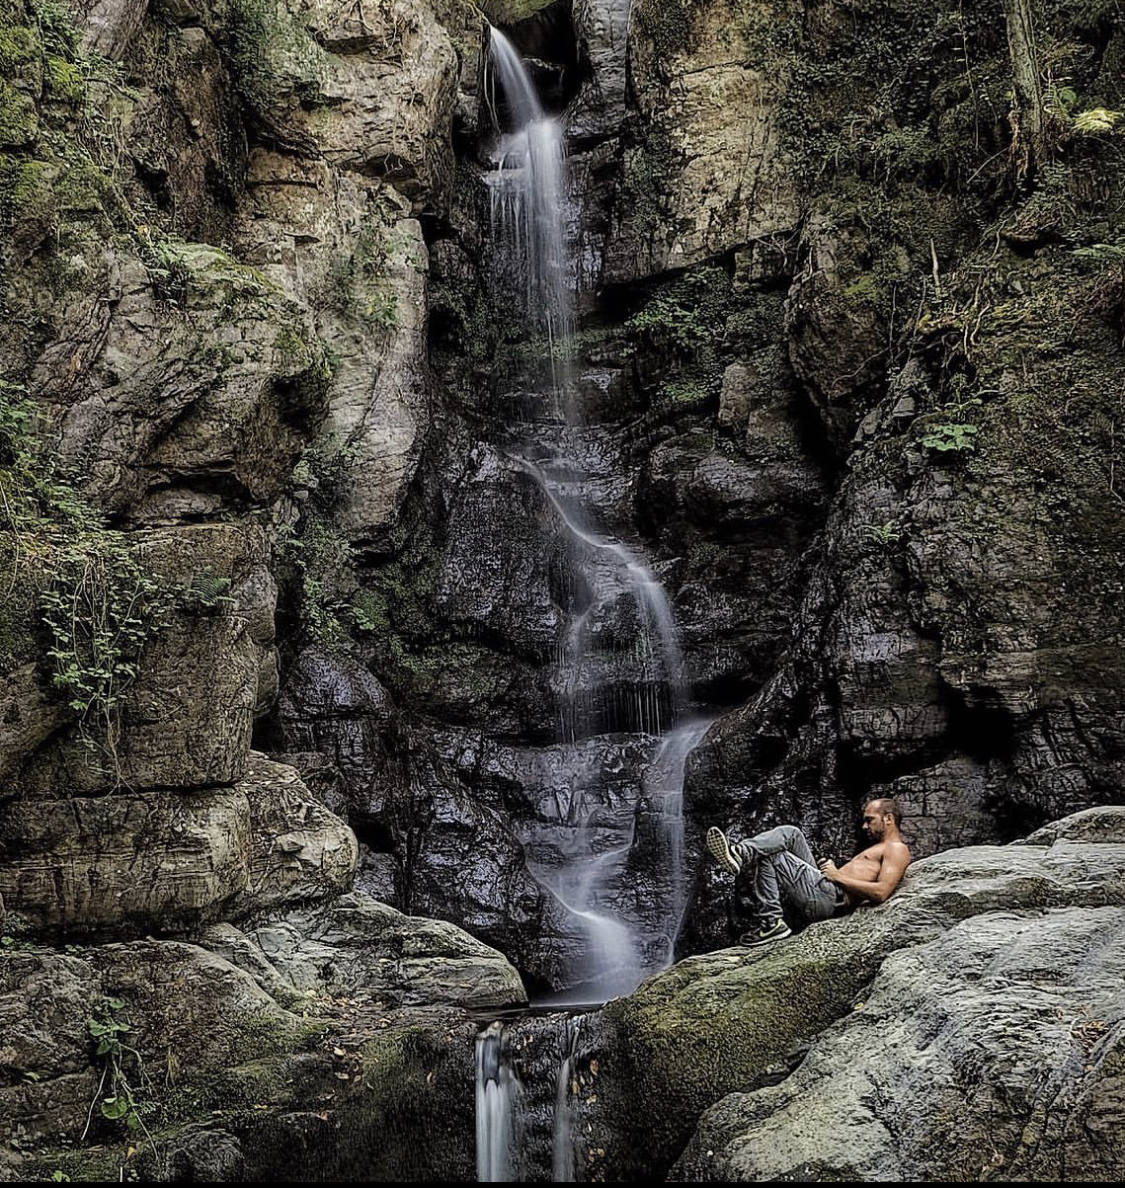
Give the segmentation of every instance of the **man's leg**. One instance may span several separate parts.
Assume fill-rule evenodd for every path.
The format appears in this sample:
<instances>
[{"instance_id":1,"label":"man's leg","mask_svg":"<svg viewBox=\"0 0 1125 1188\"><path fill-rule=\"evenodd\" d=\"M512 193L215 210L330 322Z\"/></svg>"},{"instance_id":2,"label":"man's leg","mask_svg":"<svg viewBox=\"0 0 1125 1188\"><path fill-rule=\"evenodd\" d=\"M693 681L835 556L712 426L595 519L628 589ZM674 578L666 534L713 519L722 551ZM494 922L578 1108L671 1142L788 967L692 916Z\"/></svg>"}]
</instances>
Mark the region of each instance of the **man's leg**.
<instances>
[{"instance_id":1,"label":"man's leg","mask_svg":"<svg viewBox=\"0 0 1125 1188\"><path fill-rule=\"evenodd\" d=\"M708 847L719 862L726 854L738 867L737 881L745 899L749 898L756 903L756 924L742 936L743 943L753 945L762 944L791 935L784 917L785 908L805 922L829 918L833 913L839 900L836 886L819 871L807 840L799 829L793 826L782 826L761 833L746 841L728 845L725 835L716 830L722 840L721 845L709 836Z\"/></svg>"},{"instance_id":2,"label":"man's leg","mask_svg":"<svg viewBox=\"0 0 1125 1188\"><path fill-rule=\"evenodd\" d=\"M788 850L763 856L755 863L752 876L755 897L760 905L763 924L783 918L783 909L787 907L807 922L824 919L832 915L839 898L834 885L814 866Z\"/></svg>"},{"instance_id":3,"label":"man's leg","mask_svg":"<svg viewBox=\"0 0 1125 1188\"><path fill-rule=\"evenodd\" d=\"M732 849L742 862L786 852L794 855L819 873L812 851L802 831L795 826L784 825L760 833L747 840L733 844Z\"/></svg>"},{"instance_id":4,"label":"man's leg","mask_svg":"<svg viewBox=\"0 0 1125 1188\"><path fill-rule=\"evenodd\" d=\"M733 874L737 875L745 863L752 862L758 858L783 852L790 852L816 869L814 857L806 839L800 829L794 826L780 826L759 834L748 840L732 843L718 827L712 827L707 831L706 840L707 848L716 862Z\"/></svg>"},{"instance_id":5,"label":"man's leg","mask_svg":"<svg viewBox=\"0 0 1125 1188\"><path fill-rule=\"evenodd\" d=\"M743 900L749 899L755 902L756 925L741 938L745 944L761 944L790 935L790 930L784 919L783 906L806 922L829 918L840 901L836 886L822 874L816 865L812 850L800 829L794 826L779 826L739 843L731 843L718 827L708 830L706 842L708 850L719 864L734 874Z\"/></svg>"}]
</instances>

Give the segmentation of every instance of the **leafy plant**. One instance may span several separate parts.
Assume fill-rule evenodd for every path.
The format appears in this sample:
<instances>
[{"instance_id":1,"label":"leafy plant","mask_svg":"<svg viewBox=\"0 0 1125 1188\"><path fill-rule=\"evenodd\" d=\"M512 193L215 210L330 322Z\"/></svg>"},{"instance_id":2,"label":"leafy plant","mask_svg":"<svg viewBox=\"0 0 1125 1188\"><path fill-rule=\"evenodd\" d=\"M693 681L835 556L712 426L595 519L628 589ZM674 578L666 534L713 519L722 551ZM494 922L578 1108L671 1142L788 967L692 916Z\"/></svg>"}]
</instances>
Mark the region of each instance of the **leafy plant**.
<instances>
[{"instance_id":1,"label":"leafy plant","mask_svg":"<svg viewBox=\"0 0 1125 1188\"><path fill-rule=\"evenodd\" d=\"M140 1091L144 1076L140 1053L126 1041L133 1031L132 1026L122 1014L126 1005L121 998L109 997L104 1000L99 1011L87 1019L87 1030L96 1044L94 1057L102 1062L102 1072L97 1093L91 1106L83 1139L88 1131L95 1106L104 1119L113 1122L122 1121L128 1130L140 1128L148 1134L138 1110L137 1095ZM130 1076L138 1083L131 1082Z\"/></svg>"},{"instance_id":2,"label":"leafy plant","mask_svg":"<svg viewBox=\"0 0 1125 1188\"><path fill-rule=\"evenodd\" d=\"M976 444L973 439L980 429L976 424L957 422L943 422L935 425L921 438L921 442L926 448L940 452L969 452L976 450Z\"/></svg>"},{"instance_id":3,"label":"leafy plant","mask_svg":"<svg viewBox=\"0 0 1125 1188\"><path fill-rule=\"evenodd\" d=\"M881 549L888 549L894 544L901 540L902 534L899 524L892 520L879 525L875 524L864 525L864 535L869 543Z\"/></svg>"},{"instance_id":4,"label":"leafy plant","mask_svg":"<svg viewBox=\"0 0 1125 1188\"><path fill-rule=\"evenodd\" d=\"M190 610L204 610L213 611L233 605L236 599L228 593L231 586L231 578L216 574L211 568L207 567L192 575L183 588L181 599L181 605Z\"/></svg>"},{"instance_id":5,"label":"leafy plant","mask_svg":"<svg viewBox=\"0 0 1125 1188\"><path fill-rule=\"evenodd\" d=\"M142 649L165 624L172 594L140 563L126 534L106 527L102 514L85 500L56 454L47 447L47 434L36 407L20 386L0 381L0 529L0 555L7 564L9 593L21 582L36 591L41 622L50 634L46 654L53 663L52 680L85 726L97 719L104 728L107 749L115 756L117 709L139 671Z\"/></svg>"}]
</instances>

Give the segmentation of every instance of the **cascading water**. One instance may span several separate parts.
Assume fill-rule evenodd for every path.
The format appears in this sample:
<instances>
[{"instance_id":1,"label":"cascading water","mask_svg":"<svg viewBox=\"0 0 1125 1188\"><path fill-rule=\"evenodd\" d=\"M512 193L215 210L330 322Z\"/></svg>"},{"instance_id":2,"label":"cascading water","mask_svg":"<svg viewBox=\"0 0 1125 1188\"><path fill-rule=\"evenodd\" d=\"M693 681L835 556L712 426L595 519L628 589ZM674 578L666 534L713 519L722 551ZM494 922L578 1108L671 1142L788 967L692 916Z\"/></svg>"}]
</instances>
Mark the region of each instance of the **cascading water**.
<instances>
[{"instance_id":1,"label":"cascading water","mask_svg":"<svg viewBox=\"0 0 1125 1188\"><path fill-rule=\"evenodd\" d=\"M515 46L497 29L491 31L493 63L509 107L513 131L503 138L497 156L498 168L488 177L495 264L513 289L522 287L525 311L534 329L545 336L545 351L551 363L554 412L561 413L573 326L571 290L567 274L565 234L561 210L566 197L565 157L561 125L545 114Z\"/></svg>"},{"instance_id":2,"label":"cascading water","mask_svg":"<svg viewBox=\"0 0 1125 1188\"><path fill-rule=\"evenodd\" d=\"M511 1157L513 1102L515 1091L514 1078L503 1051L503 1025L496 1021L479 1035L476 1042L476 1125L478 1182L512 1182L514 1178Z\"/></svg>"},{"instance_id":3,"label":"cascading water","mask_svg":"<svg viewBox=\"0 0 1125 1188\"><path fill-rule=\"evenodd\" d=\"M530 871L554 898L582 942L565 973L566 991L551 1002L590 1003L632 991L647 974L668 964L683 908L682 787L685 758L708 724L688 720L683 660L672 610L663 588L637 552L608 527L616 518L602 493L613 486L596 429L583 423L574 390L578 365L573 356L575 266L567 251L568 197L562 127L545 113L518 52L502 32L492 31L492 61L508 118L488 180L495 286L521 309L529 334L520 407L529 409L528 420L507 427L506 452L539 488L552 517L550 534L565 541L570 561L565 631L561 633L554 683L559 712L559 743L540 752L540 803L556 807L527 827L522 837ZM642 824L647 875L643 889L632 884Z\"/></svg>"},{"instance_id":4,"label":"cascading water","mask_svg":"<svg viewBox=\"0 0 1125 1188\"><path fill-rule=\"evenodd\" d=\"M590 1004L633 991L647 974L670 965L685 906L682 799L685 761L711 721L690 716L682 650L668 596L637 550L613 530L630 522L612 493L624 480L620 463L596 427L584 424L575 389L582 376L573 352L576 270L567 250L568 195L562 128L544 110L518 52L503 34L493 30L494 113L503 99L507 130L500 136L489 182L494 291L512 301L526 325L528 343L516 406L526 418L507 426L502 443L511 461L540 491L552 541L564 543L569 562L558 599L566 615L552 680L558 708L558 737L554 745L522 748L523 771L537 807L519 825L529 870L552 896L576 944L560 981L567 988L549 1000L558 1005ZM520 1084L507 1060L503 1029L496 1023L477 1039L478 1178L483 1182L523 1178L530 1155L516 1152L522 1134L542 1134L542 1111L525 1102L528 1118L517 1117ZM575 1058L583 1020L564 1016L551 1119L551 1181L577 1180L572 1119ZM546 1178L547 1168L536 1163L532 1179Z\"/></svg>"},{"instance_id":5,"label":"cascading water","mask_svg":"<svg viewBox=\"0 0 1125 1188\"><path fill-rule=\"evenodd\" d=\"M575 1182L575 1156L571 1100L571 1082L575 1051L582 1028L583 1018L579 1016L567 1021L567 1040L565 1054L560 1062L556 1085L556 1096L552 1135L552 1182Z\"/></svg>"}]
</instances>

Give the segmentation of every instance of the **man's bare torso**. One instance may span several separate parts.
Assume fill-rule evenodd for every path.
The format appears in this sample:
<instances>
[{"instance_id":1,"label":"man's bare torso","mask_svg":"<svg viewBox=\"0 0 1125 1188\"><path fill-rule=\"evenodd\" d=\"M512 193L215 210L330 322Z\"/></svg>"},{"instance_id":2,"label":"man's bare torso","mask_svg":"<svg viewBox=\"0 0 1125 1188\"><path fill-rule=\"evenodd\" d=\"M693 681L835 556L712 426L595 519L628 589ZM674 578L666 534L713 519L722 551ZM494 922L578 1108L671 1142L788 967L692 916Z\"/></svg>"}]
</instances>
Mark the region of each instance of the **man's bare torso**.
<instances>
[{"instance_id":1,"label":"man's bare torso","mask_svg":"<svg viewBox=\"0 0 1125 1188\"><path fill-rule=\"evenodd\" d=\"M883 862L887 843L880 842L864 850L839 868L841 873L846 874L854 878L871 882L877 881Z\"/></svg>"},{"instance_id":2,"label":"man's bare torso","mask_svg":"<svg viewBox=\"0 0 1125 1188\"><path fill-rule=\"evenodd\" d=\"M859 853L839 869L838 873L858 883L875 886L885 874L891 880L887 894L891 892L901 879L902 874L911 858L909 850L899 838L875 843ZM854 906L869 897L856 888L844 886L843 890L849 904Z\"/></svg>"}]
</instances>

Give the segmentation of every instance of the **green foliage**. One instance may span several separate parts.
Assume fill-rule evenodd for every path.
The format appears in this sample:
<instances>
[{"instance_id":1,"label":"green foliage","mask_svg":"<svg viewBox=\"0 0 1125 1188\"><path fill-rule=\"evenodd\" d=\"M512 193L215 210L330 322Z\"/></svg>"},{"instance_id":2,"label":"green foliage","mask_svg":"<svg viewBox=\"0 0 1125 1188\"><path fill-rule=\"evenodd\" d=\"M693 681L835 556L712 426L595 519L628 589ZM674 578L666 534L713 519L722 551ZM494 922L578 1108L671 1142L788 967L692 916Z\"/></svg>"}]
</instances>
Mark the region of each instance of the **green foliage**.
<instances>
[{"instance_id":1,"label":"green foliage","mask_svg":"<svg viewBox=\"0 0 1125 1188\"><path fill-rule=\"evenodd\" d=\"M96 719L104 726L112 749L115 712L138 672L142 650L164 624L172 597L137 559L127 534L107 527L102 516L79 493L70 475L47 445L36 407L19 387L0 380L0 554L12 583L27 583L38 591L40 617L49 634L48 656L53 662L53 680L84 724Z\"/></svg>"},{"instance_id":2,"label":"green foliage","mask_svg":"<svg viewBox=\"0 0 1125 1188\"><path fill-rule=\"evenodd\" d=\"M869 543L878 549L885 551L901 540L902 534L900 526L897 521L891 520L880 524L869 524L864 526L864 536Z\"/></svg>"},{"instance_id":3,"label":"green foliage","mask_svg":"<svg viewBox=\"0 0 1125 1188\"><path fill-rule=\"evenodd\" d=\"M737 294L725 268L705 264L655 288L643 306L624 324L634 354L644 358L648 367L657 367L656 401L669 405L690 406L717 400L727 351L751 347L753 336L771 324L769 314L762 310L755 294Z\"/></svg>"},{"instance_id":4,"label":"green foliage","mask_svg":"<svg viewBox=\"0 0 1125 1188\"><path fill-rule=\"evenodd\" d=\"M897 0L886 4L852 4L819 36L809 28L803 4L781 4L768 13L750 11L743 33L751 63L769 77L786 79L778 118L783 147L807 190L827 189L844 173L889 184L897 181L938 186L957 176L965 198L969 189L988 190L1004 161L985 167L1007 138L1010 79L1000 0L980 0L972 5L954 0Z\"/></svg>"},{"instance_id":5,"label":"green foliage","mask_svg":"<svg viewBox=\"0 0 1125 1188\"><path fill-rule=\"evenodd\" d=\"M1074 118L1073 125L1075 131L1083 135L1095 135L1113 133L1123 116L1122 112L1099 107L1078 113Z\"/></svg>"},{"instance_id":6,"label":"green foliage","mask_svg":"<svg viewBox=\"0 0 1125 1188\"><path fill-rule=\"evenodd\" d=\"M131 1023L122 1015L125 1005L121 998L106 997L96 1012L87 1019L87 1031L95 1043L94 1060L101 1065L102 1073L99 1084L97 1103L101 1117L110 1122L122 1122L127 1130L146 1129L138 1107L138 1096L146 1080L139 1051L127 1042L133 1031Z\"/></svg>"},{"instance_id":7,"label":"green foliage","mask_svg":"<svg viewBox=\"0 0 1125 1188\"><path fill-rule=\"evenodd\" d=\"M941 422L929 427L928 431L921 437L921 443L929 449L939 452L967 452L976 450L976 444L973 438L979 431L979 427L975 424L960 422Z\"/></svg>"},{"instance_id":8,"label":"green foliage","mask_svg":"<svg viewBox=\"0 0 1125 1188\"><path fill-rule=\"evenodd\" d=\"M702 348L716 346L722 339L728 315L733 305L730 278L724 270L715 266L704 266L657 289L643 307L626 322L626 329L630 334L643 336L659 346L668 347L684 356L693 355Z\"/></svg>"},{"instance_id":9,"label":"green foliage","mask_svg":"<svg viewBox=\"0 0 1125 1188\"><path fill-rule=\"evenodd\" d=\"M1115 264L1125 262L1125 244L1117 243L1099 243L1080 248L1074 249L1072 254L1078 259L1098 264Z\"/></svg>"},{"instance_id":10,"label":"green foliage","mask_svg":"<svg viewBox=\"0 0 1125 1188\"><path fill-rule=\"evenodd\" d=\"M228 592L231 587L231 578L217 574L208 566L193 575L182 588L179 599L180 605L185 609L191 611L216 611L232 606L236 601Z\"/></svg>"},{"instance_id":11,"label":"green foliage","mask_svg":"<svg viewBox=\"0 0 1125 1188\"><path fill-rule=\"evenodd\" d=\"M85 720L95 713L105 719L117 708L140 669L140 652L163 623L168 603L166 592L136 561L128 537L109 529L83 504L75 501L58 504L70 518L53 534L52 583L42 591L42 614L53 640L47 654L55 661L54 684L63 690L70 706Z\"/></svg>"},{"instance_id":12,"label":"green foliage","mask_svg":"<svg viewBox=\"0 0 1125 1188\"><path fill-rule=\"evenodd\" d=\"M660 400L671 405L693 406L706 404L712 397L714 384L708 385L706 381L688 376L664 381L657 392Z\"/></svg>"},{"instance_id":13,"label":"green foliage","mask_svg":"<svg viewBox=\"0 0 1125 1188\"><path fill-rule=\"evenodd\" d=\"M335 527L326 513L314 508L306 510L297 529L290 529L278 534L276 558L283 578L292 578L297 594L301 630L304 635L328 648L338 647L346 641L348 633L344 616L348 610L347 603L335 593L339 577L348 571L353 558L352 546Z\"/></svg>"}]
</instances>

